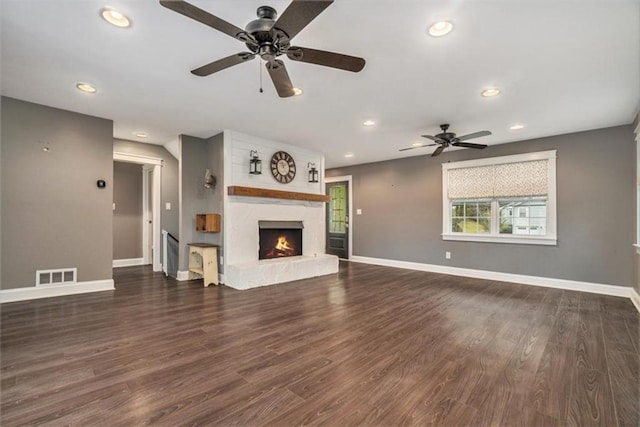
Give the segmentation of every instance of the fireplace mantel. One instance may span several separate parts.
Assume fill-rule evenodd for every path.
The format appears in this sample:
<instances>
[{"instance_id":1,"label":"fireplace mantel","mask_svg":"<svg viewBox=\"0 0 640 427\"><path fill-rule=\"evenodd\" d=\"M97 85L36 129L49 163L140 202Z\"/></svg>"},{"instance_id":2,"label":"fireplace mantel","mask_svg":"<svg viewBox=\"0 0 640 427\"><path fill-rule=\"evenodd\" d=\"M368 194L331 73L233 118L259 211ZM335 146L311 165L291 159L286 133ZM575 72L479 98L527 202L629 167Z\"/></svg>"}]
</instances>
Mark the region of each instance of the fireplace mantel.
<instances>
[{"instance_id":1,"label":"fireplace mantel","mask_svg":"<svg viewBox=\"0 0 640 427\"><path fill-rule=\"evenodd\" d=\"M233 196L255 197L305 201L320 202L325 202L329 201L329 196L318 194L294 192L268 189L251 187L237 186L228 186L228 195Z\"/></svg>"}]
</instances>

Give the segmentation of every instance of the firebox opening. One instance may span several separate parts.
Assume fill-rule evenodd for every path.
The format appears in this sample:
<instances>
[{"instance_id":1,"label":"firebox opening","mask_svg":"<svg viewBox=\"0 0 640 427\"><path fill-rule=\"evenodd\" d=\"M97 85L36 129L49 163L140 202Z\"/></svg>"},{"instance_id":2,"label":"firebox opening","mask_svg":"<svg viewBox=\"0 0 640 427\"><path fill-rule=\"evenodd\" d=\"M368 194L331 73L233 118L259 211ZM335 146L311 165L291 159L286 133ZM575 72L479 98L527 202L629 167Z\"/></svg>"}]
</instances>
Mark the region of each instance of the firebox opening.
<instances>
[{"instance_id":1,"label":"firebox opening","mask_svg":"<svg viewBox=\"0 0 640 427\"><path fill-rule=\"evenodd\" d=\"M302 222L298 221L259 221L259 259L270 259L302 255Z\"/></svg>"}]
</instances>

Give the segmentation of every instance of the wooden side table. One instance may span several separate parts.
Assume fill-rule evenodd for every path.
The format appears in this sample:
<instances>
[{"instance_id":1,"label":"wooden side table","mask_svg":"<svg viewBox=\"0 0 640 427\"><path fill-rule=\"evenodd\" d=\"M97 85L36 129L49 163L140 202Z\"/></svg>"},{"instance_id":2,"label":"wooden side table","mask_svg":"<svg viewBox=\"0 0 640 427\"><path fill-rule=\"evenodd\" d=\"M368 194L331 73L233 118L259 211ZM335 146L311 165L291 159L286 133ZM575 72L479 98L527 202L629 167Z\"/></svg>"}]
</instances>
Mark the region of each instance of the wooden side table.
<instances>
[{"instance_id":1,"label":"wooden side table","mask_svg":"<svg viewBox=\"0 0 640 427\"><path fill-rule=\"evenodd\" d=\"M208 287L212 283L218 286L218 270L217 251L219 246L205 243L189 243L189 278L190 280L203 278L203 283L204 287Z\"/></svg>"}]
</instances>

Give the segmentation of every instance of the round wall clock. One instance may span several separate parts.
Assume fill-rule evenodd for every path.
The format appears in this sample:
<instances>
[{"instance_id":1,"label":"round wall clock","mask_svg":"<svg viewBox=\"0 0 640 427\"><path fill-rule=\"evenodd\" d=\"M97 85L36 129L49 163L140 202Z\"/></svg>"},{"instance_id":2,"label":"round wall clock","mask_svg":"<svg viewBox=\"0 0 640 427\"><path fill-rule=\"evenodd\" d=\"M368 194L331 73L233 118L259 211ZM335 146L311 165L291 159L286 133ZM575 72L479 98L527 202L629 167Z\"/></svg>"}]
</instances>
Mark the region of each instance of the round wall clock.
<instances>
[{"instance_id":1,"label":"round wall clock","mask_svg":"<svg viewBox=\"0 0 640 427\"><path fill-rule=\"evenodd\" d=\"M295 162L291 156L291 155L283 151L278 151L271 157L271 171L275 179L279 182L284 184L288 184L294 179L296 172L296 167Z\"/></svg>"}]
</instances>

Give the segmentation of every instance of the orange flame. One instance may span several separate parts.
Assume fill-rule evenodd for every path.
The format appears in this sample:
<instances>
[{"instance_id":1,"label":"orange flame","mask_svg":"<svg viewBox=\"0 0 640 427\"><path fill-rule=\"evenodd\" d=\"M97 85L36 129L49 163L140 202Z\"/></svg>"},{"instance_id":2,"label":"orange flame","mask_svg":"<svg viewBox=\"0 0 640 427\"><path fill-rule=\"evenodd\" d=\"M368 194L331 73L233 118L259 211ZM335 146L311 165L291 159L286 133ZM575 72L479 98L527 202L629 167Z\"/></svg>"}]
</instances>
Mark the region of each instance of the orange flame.
<instances>
[{"instance_id":1,"label":"orange flame","mask_svg":"<svg viewBox=\"0 0 640 427\"><path fill-rule=\"evenodd\" d=\"M266 254L266 257L269 258L289 256L293 255L295 253L295 249L290 244L287 239L285 235L279 235L277 241L277 242L273 249Z\"/></svg>"}]
</instances>

